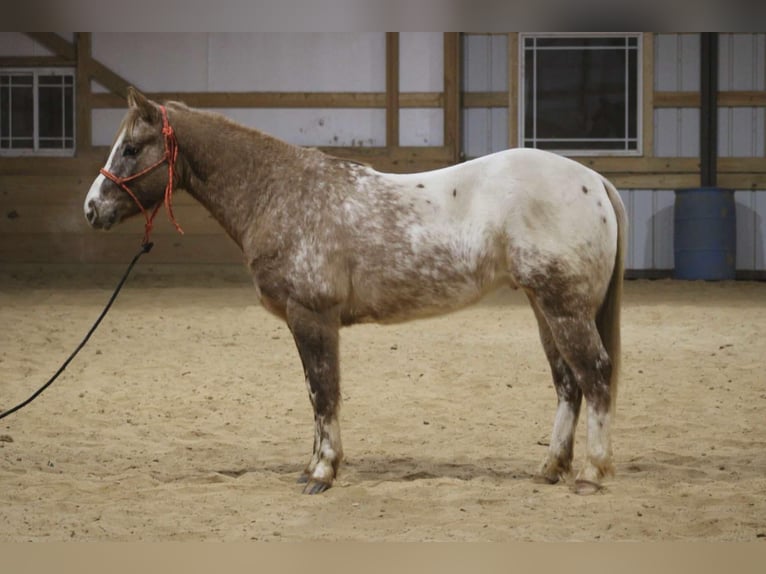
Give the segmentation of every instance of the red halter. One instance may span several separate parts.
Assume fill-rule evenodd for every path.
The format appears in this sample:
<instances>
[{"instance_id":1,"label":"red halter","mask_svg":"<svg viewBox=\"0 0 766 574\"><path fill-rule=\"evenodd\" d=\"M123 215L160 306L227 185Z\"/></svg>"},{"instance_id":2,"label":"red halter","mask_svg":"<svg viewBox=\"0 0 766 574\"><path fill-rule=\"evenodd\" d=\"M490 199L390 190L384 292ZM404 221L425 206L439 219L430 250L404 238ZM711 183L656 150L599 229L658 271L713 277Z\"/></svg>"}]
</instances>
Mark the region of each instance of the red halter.
<instances>
[{"instance_id":1,"label":"red halter","mask_svg":"<svg viewBox=\"0 0 766 574\"><path fill-rule=\"evenodd\" d=\"M100 173L122 188L133 200L139 208L145 219L145 232L143 243L148 245L154 218L160 207L159 202L150 215L126 183L136 179L148 173L167 161L168 165L168 180L164 195L164 202L169 219L179 233L184 233L174 216L172 206L173 178L178 152L178 143L173 129L169 123L165 106L160 106L163 123L162 133L164 137L164 155L160 160L143 170L130 176L124 177L118 177L104 168L100 169Z\"/></svg>"}]
</instances>

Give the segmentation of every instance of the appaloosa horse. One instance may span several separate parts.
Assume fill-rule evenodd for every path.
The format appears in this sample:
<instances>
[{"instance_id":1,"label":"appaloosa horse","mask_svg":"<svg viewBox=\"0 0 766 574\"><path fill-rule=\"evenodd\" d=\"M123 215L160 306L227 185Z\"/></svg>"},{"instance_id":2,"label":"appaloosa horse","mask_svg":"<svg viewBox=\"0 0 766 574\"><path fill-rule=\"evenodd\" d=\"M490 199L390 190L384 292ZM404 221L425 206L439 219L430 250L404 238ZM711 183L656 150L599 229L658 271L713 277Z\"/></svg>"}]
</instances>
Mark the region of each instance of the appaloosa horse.
<instances>
[{"instance_id":1,"label":"appaloosa horse","mask_svg":"<svg viewBox=\"0 0 766 574\"><path fill-rule=\"evenodd\" d=\"M612 467L611 427L615 403L620 347L620 314L626 222L624 207L614 186L601 175L569 159L534 149L511 149L436 171L403 175L381 173L367 166L289 144L214 114L171 101L162 107L131 88L128 99L129 108L104 168L91 186L84 203L85 216L92 227L106 229L134 214L145 214L148 234L153 216L164 201L171 220L173 185L186 190L208 210L241 248L263 307L285 320L297 345L315 418L314 452L301 478L308 494L320 493L331 486L343 456L339 424L339 327L364 322L390 323L443 313L467 306L498 287L509 286L525 290L535 314L559 399L548 453L536 480L554 484L571 471L574 433L584 395L587 406L587 458L574 483L576 493L596 492Z\"/></svg>"}]
</instances>

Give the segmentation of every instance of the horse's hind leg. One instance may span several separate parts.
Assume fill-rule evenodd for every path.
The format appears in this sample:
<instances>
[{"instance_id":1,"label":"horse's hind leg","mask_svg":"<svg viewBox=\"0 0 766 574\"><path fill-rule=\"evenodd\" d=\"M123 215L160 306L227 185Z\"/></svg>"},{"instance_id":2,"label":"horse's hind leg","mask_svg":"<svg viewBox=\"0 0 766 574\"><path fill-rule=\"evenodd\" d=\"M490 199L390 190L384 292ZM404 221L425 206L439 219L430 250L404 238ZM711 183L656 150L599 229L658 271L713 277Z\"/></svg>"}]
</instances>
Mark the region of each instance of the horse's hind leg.
<instances>
[{"instance_id":1,"label":"horse's hind leg","mask_svg":"<svg viewBox=\"0 0 766 574\"><path fill-rule=\"evenodd\" d=\"M585 494L599 490L601 481L604 476L613 473L611 441L611 383L612 363L603 345L594 320L585 310L569 310L541 305L540 308L545 318L558 351L568 366L587 403L587 453L585 465L578 474L575 484L575 489L578 493Z\"/></svg>"},{"instance_id":2,"label":"horse's hind leg","mask_svg":"<svg viewBox=\"0 0 766 574\"><path fill-rule=\"evenodd\" d=\"M557 326L552 329L559 349L572 370L585 398L587 406L587 452L585 464L578 474L575 485L576 492L584 494L599 490L601 479L606 475L613 474L611 439L611 390L610 385L612 364L599 336L594 320L582 318L561 318L556 320Z\"/></svg>"},{"instance_id":3,"label":"horse's hind leg","mask_svg":"<svg viewBox=\"0 0 766 574\"><path fill-rule=\"evenodd\" d=\"M541 341L550 366L558 403L547 456L534 480L552 485L570 473L573 458L574 434L578 421L582 400L582 390L575 380L575 376L562 356L557 347L547 321L534 300L530 297L531 304L537 318Z\"/></svg>"},{"instance_id":4,"label":"horse's hind leg","mask_svg":"<svg viewBox=\"0 0 766 574\"><path fill-rule=\"evenodd\" d=\"M317 313L291 301L287 304L287 321L296 343L304 369L306 383L314 413L315 428L313 454L300 480L306 483L303 493L318 494L331 487L343 455L338 417L340 402L339 371L339 321L336 312Z\"/></svg>"}]
</instances>

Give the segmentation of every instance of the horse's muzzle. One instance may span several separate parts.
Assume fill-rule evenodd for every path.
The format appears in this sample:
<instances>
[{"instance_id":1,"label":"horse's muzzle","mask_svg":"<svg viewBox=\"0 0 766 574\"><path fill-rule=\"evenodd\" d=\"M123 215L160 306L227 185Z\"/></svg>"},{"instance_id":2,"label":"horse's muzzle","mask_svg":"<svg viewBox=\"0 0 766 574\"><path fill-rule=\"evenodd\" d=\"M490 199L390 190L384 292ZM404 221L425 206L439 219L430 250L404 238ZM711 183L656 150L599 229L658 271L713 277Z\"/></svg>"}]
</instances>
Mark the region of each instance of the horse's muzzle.
<instances>
[{"instance_id":1,"label":"horse's muzzle","mask_svg":"<svg viewBox=\"0 0 766 574\"><path fill-rule=\"evenodd\" d=\"M108 230L116 221L116 214L112 212L111 216L104 218L100 216L96 202L92 199L87 202L85 212L85 217L92 228Z\"/></svg>"}]
</instances>

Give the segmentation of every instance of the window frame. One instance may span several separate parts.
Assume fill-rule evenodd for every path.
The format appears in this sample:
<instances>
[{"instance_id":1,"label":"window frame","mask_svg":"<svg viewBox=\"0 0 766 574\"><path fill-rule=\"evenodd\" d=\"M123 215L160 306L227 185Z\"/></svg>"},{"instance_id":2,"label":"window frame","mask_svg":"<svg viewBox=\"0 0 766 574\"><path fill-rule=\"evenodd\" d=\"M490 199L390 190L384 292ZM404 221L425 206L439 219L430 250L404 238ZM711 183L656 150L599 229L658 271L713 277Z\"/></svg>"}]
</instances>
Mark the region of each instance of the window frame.
<instances>
[{"instance_id":1,"label":"window frame","mask_svg":"<svg viewBox=\"0 0 766 574\"><path fill-rule=\"evenodd\" d=\"M0 69L0 75L32 75L33 79L32 91L33 95L33 148L0 148L0 157L75 157L77 148L77 91L76 87L77 79L76 69L72 67L9 67ZM72 77L72 106L71 110L72 116L72 148L49 148L40 146L39 103L40 91L39 78L46 75L67 76ZM64 110L65 115L68 110Z\"/></svg>"},{"instance_id":2,"label":"window frame","mask_svg":"<svg viewBox=\"0 0 766 574\"><path fill-rule=\"evenodd\" d=\"M543 39L563 39L570 38L574 39L593 38L636 38L636 85L631 88L631 92L635 94L636 118L636 149L602 149L552 148L547 150L561 155L572 156L640 157L644 155L644 116L643 39L643 32L595 32L591 33L577 32L569 33L518 33L518 52L519 56L517 84L518 106L517 127L518 139L516 143L521 148L525 147L525 131L526 127L525 116L526 109L525 92L526 52L525 41L530 38ZM628 140L627 136L621 140ZM580 138L586 140L589 138Z\"/></svg>"}]
</instances>

